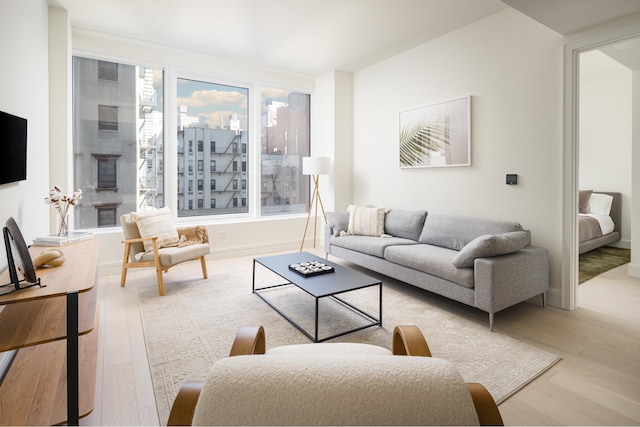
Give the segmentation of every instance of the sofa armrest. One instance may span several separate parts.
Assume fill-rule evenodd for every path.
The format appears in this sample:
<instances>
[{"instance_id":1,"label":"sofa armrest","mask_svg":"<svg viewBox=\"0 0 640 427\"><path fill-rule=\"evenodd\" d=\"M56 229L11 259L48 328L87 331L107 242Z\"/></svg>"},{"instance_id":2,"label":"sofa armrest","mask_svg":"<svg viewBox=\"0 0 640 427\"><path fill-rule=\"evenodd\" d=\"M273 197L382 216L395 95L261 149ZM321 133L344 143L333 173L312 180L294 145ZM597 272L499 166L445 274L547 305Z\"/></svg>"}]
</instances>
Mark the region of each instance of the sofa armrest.
<instances>
[{"instance_id":1,"label":"sofa armrest","mask_svg":"<svg viewBox=\"0 0 640 427\"><path fill-rule=\"evenodd\" d=\"M474 263L474 272L476 307L486 311L491 314L540 294L547 292L549 288L549 269L548 252L544 247L528 246L518 251L505 255L483 258L477 258Z\"/></svg>"},{"instance_id":2,"label":"sofa armrest","mask_svg":"<svg viewBox=\"0 0 640 427\"><path fill-rule=\"evenodd\" d=\"M333 224L329 223L324 225L324 246L325 252L327 256L331 253L330 246L331 246L330 241L331 237L333 234Z\"/></svg>"}]
</instances>

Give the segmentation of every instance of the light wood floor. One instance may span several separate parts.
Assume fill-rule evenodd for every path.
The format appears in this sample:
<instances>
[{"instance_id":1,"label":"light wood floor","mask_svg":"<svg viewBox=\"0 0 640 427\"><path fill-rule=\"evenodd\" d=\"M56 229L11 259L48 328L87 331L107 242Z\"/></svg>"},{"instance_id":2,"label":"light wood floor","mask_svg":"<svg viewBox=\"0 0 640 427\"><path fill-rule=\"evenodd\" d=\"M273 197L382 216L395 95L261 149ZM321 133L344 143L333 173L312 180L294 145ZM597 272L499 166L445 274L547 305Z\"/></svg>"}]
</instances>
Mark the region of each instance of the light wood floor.
<instances>
[{"instance_id":1,"label":"light wood floor","mask_svg":"<svg viewBox=\"0 0 640 427\"><path fill-rule=\"evenodd\" d=\"M506 425L640 425L640 279L627 277L625 265L580 285L579 296L580 308L572 312L551 307L544 309L532 303L523 303L496 314L495 332L511 336L554 353L562 357L560 362L499 406ZM139 289L154 283L155 274L147 269L130 272L126 288L119 287L119 275L100 277L98 293L101 315L96 404L93 413L81 420L81 425L161 425L167 421L158 419L156 411L138 306L137 296ZM208 261L209 277L240 268L251 268L251 256L231 259ZM170 286L171 282L199 276L199 263L187 263L172 269L165 276L165 286ZM486 314L461 304L446 304L459 315L481 323L487 323Z\"/></svg>"}]
</instances>

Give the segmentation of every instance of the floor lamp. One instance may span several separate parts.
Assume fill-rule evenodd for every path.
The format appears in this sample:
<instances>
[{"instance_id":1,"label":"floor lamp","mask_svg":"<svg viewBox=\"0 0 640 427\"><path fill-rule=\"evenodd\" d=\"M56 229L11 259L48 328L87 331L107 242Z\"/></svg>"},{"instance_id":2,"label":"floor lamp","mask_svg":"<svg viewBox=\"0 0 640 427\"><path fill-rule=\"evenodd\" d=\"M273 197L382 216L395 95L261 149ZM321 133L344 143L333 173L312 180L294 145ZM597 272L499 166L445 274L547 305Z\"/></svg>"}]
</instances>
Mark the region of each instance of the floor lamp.
<instances>
[{"instance_id":1,"label":"floor lamp","mask_svg":"<svg viewBox=\"0 0 640 427\"><path fill-rule=\"evenodd\" d=\"M318 188L319 175L328 175L330 172L330 157L304 157L303 160L302 173L305 175L311 175L314 183L314 188L309 207L307 219L300 249L302 251L309 223L312 208L315 204L314 229L314 249L316 246L318 204L320 205L325 223L327 223L326 215L324 209Z\"/></svg>"}]
</instances>

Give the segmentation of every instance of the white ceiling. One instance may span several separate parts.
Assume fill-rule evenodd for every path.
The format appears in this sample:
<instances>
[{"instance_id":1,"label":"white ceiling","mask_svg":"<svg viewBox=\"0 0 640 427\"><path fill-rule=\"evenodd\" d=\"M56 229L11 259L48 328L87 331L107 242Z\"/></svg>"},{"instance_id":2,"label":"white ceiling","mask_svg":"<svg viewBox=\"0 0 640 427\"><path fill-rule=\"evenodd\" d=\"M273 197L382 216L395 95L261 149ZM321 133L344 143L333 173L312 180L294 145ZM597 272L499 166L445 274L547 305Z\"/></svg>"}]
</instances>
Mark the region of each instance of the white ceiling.
<instances>
[{"instance_id":1,"label":"white ceiling","mask_svg":"<svg viewBox=\"0 0 640 427\"><path fill-rule=\"evenodd\" d=\"M73 28L85 29L180 48L187 48L209 54L263 65L318 76L332 70L355 71L455 30L511 6L565 35L632 13L640 12L640 0L270 0L48 0L51 6L67 9Z\"/></svg>"}]
</instances>

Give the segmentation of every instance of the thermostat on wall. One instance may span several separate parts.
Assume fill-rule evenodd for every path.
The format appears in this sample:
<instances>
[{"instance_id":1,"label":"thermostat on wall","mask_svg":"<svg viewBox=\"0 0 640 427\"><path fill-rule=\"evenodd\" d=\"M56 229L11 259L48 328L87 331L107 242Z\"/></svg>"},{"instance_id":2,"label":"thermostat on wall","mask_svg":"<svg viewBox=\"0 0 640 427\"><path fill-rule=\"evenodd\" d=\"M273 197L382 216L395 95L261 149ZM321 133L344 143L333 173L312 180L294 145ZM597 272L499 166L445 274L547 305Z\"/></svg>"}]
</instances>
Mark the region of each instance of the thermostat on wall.
<instances>
[{"instance_id":1,"label":"thermostat on wall","mask_svg":"<svg viewBox=\"0 0 640 427\"><path fill-rule=\"evenodd\" d=\"M507 174L506 177L506 184L509 185L517 185L518 181L518 175L516 174Z\"/></svg>"}]
</instances>

